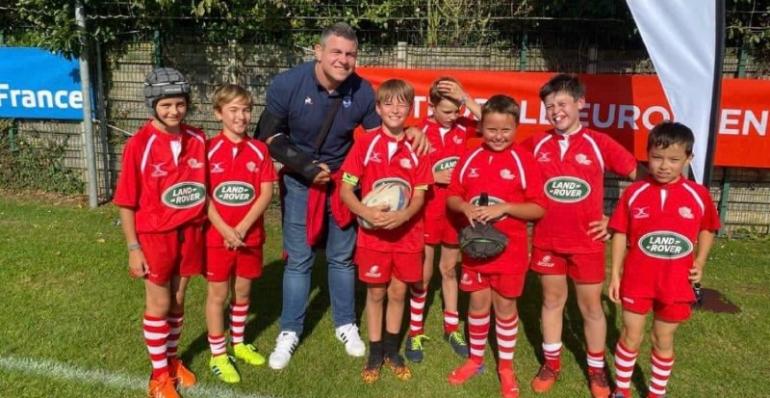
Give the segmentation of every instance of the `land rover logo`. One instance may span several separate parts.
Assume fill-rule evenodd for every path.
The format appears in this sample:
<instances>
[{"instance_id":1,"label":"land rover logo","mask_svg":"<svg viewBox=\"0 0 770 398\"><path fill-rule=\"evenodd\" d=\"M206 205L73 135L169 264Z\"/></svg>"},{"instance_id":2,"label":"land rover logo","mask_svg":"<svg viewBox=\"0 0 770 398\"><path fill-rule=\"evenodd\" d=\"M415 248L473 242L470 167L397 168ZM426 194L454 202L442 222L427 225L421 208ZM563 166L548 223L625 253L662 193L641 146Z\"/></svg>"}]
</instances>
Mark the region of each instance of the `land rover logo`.
<instances>
[{"instance_id":1,"label":"land rover logo","mask_svg":"<svg viewBox=\"0 0 770 398\"><path fill-rule=\"evenodd\" d=\"M545 184L545 194L551 199L558 202L567 203L574 203L579 202L588 197L591 191L591 189L587 182L581 179L573 177L566 177L562 176L549 179Z\"/></svg>"},{"instance_id":2,"label":"land rover logo","mask_svg":"<svg viewBox=\"0 0 770 398\"><path fill-rule=\"evenodd\" d=\"M244 182L236 181L226 181L219 184L214 190L213 197L218 203L229 206L239 206L252 202L255 196L255 190L253 185Z\"/></svg>"},{"instance_id":3,"label":"land rover logo","mask_svg":"<svg viewBox=\"0 0 770 398\"><path fill-rule=\"evenodd\" d=\"M693 244L688 238L678 233L670 231L656 231L645 234L638 241L639 248L648 256L655 258L672 260L682 258L690 254L693 249Z\"/></svg>"},{"instance_id":4,"label":"land rover logo","mask_svg":"<svg viewBox=\"0 0 770 398\"><path fill-rule=\"evenodd\" d=\"M460 157L455 156L451 156L442 159L436 162L433 167L433 172L439 172L451 169L455 167Z\"/></svg>"},{"instance_id":5,"label":"land rover logo","mask_svg":"<svg viewBox=\"0 0 770 398\"><path fill-rule=\"evenodd\" d=\"M194 207L204 202L206 195L205 187L203 184L195 182L181 182L170 187L163 192L162 196L162 200L164 204L170 207L178 209L184 209Z\"/></svg>"}]
</instances>

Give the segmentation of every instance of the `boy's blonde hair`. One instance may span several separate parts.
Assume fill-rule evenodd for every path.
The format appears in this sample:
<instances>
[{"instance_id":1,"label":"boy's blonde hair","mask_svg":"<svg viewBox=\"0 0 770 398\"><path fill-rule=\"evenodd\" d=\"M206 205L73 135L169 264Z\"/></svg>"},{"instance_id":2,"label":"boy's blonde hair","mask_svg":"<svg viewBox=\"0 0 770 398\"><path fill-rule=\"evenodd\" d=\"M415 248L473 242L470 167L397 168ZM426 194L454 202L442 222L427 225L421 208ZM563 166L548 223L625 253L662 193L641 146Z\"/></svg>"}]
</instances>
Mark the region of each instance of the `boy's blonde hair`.
<instances>
[{"instance_id":1,"label":"boy's blonde hair","mask_svg":"<svg viewBox=\"0 0 770 398\"><path fill-rule=\"evenodd\" d=\"M490 98L487 101L482 107L481 112L481 123L483 123L484 118L491 113L508 114L512 116L514 121L515 126L519 126L520 107L514 98L506 95L495 95Z\"/></svg>"},{"instance_id":2,"label":"boy's blonde hair","mask_svg":"<svg viewBox=\"0 0 770 398\"><path fill-rule=\"evenodd\" d=\"M414 88L406 81L399 79L389 79L382 83L377 90L377 103L390 100L397 99L407 103L411 106L414 101Z\"/></svg>"},{"instance_id":3,"label":"boy's blonde hair","mask_svg":"<svg viewBox=\"0 0 770 398\"><path fill-rule=\"evenodd\" d=\"M462 105L461 101L451 97L441 92L438 87L439 83L443 81L448 81L453 82L459 85L460 84L458 80L452 77L448 76L443 76L436 79L431 85L429 91L429 101L431 105L438 105L442 100L446 100L457 106L458 108Z\"/></svg>"},{"instance_id":4,"label":"boy's blonde hair","mask_svg":"<svg viewBox=\"0 0 770 398\"><path fill-rule=\"evenodd\" d=\"M251 93L240 85L232 84L226 84L218 87L215 91L212 98L213 108L218 111L221 111L224 105L231 102L236 99L243 99L249 106L253 106L253 102Z\"/></svg>"}]
</instances>

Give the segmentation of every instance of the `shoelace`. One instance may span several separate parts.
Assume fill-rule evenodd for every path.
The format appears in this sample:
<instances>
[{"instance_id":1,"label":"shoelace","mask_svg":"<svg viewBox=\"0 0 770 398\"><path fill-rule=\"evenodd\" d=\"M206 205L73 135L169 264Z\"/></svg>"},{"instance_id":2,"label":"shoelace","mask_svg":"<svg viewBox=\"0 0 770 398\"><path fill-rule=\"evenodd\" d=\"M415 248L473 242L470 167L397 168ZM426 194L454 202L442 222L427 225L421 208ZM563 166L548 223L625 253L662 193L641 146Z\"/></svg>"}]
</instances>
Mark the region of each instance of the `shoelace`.
<instances>
[{"instance_id":1,"label":"shoelace","mask_svg":"<svg viewBox=\"0 0 770 398\"><path fill-rule=\"evenodd\" d=\"M278 340L276 349L279 349L287 351L292 352L296 344L295 339L291 338L292 337L288 334L284 334L286 335L281 335Z\"/></svg>"},{"instance_id":2,"label":"shoelace","mask_svg":"<svg viewBox=\"0 0 770 398\"><path fill-rule=\"evenodd\" d=\"M351 325L345 329L341 330L340 335L343 341L343 342L347 343L351 340L355 340L358 335L358 329L356 325ZM357 339L360 340L360 337Z\"/></svg>"},{"instance_id":3,"label":"shoelace","mask_svg":"<svg viewBox=\"0 0 770 398\"><path fill-rule=\"evenodd\" d=\"M417 350L422 350L423 346L423 340L428 341L426 340L431 340L425 335L419 335L411 338L410 343L411 341L410 348L410 349L414 351Z\"/></svg>"},{"instance_id":4,"label":"shoelace","mask_svg":"<svg viewBox=\"0 0 770 398\"><path fill-rule=\"evenodd\" d=\"M452 340L455 340L457 344L465 346L467 344L464 338L464 335L458 331L456 331L451 333L449 337L451 341Z\"/></svg>"}]
</instances>

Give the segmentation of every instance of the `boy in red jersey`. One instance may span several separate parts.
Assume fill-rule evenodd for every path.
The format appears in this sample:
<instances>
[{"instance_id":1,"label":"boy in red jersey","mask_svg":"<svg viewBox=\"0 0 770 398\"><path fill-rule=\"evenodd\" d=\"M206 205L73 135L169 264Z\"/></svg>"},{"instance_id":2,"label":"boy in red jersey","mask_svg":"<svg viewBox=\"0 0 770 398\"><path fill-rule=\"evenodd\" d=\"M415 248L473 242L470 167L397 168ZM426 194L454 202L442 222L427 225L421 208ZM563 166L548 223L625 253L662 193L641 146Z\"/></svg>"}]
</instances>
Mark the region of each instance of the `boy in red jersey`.
<instances>
[{"instance_id":1,"label":"boy in red jersey","mask_svg":"<svg viewBox=\"0 0 770 398\"><path fill-rule=\"evenodd\" d=\"M359 279L367 285L366 312L369 343L369 357L362 374L364 383L373 383L378 379L381 366L386 363L400 380L411 379L411 372L399 354L399 336L407 288L407 284L418 283L422 280L422 254L424 249L423 222L420 212L424 202L425 193L432 181L427 157L417 155L405 138L404 123L413 103L415 90L403 80L392 79L382 83L377 92L376 109L382 120L382 128L357 139L342 166L343 180L340 190L342 200L352 212L371 225L371 230L359 226L354 262L359 267ZM360 185L362 198L381 184L401 184L411 197L406 208L390 212L380 207L367 207L355 196L354 188ZM385 332L381 332L384 312ZM387 306L383 312L383 305L387 294Z\"/></svg>"},{"instance_id":2,"label":"boy in red jersey","mask_svg":"<svg viewBox=\"0 0 770 398\"><path fill-rule=\"evenodd\" d=\"M120 209L120 217L128 248L129 273L133 277L142 277L145 282L146 303L143 323L144 337L153 367L148 394L153 397L177 397L176 384L186 387L194 385L197 379L177 357L177 348L183 324L184 299L189 277L201 273L203 256L203 238L202 225L205 218L206 186L206 167L205 136L203 132L183 123L189 104L190 85L179 72L171 68L156 68L145 79L144 94L145 102L152 112L152 118L143 126L125 144L121 171L113 201Z\"/></svg>"},{"instance_id":3,"label":"boy in red jersey","mask_svg":"<svg viewBox=\"0 0 770 398\"><path fill-rule=\"evenodd\" d=\"M475 135L477 121L459 114L464 104L477 120L480 116L480 107L473 99L469 99L457 80L451 77L440 77L432 83L429 93L429 104L432 114L423 121L421 128L431 145L429 157L435 184L431 186L427 194L424 214L425 246L422 284L411 285L410 316L410 326L404 355L412 362L421 362L423 358L423 342L429 338L425 335L423 317L429 284L433 275L434 253L439 250L439 266L442 282L441 288L444 305L444 337L457 355L463 358L468 357L468 347L459 324L459 316L457 306L458 288L455 270L459 256L459 252L456 227L450 223L446 205L447 189L454 166L459 158L466 150L466 137Z\"/></svg>"},{"instance_id":4,"label":"boy in red jersey","mask_svg":"<svg viewBox=\"0 0 770 398\"><path fill-rule=\"evenodd\" d=\"M498 373L501 385L501 395L505 398L518 398L519 390L514 370L513 361L518 325L517 298L522 294L528 262L527 239L527 221L535 220L543 216L547 202L541 189L541 177L535 161L529 152L513 142L520 112L517 103L511 98L501 94L490 98L482 107L481 127L484 143L480 148L467 153L460 159L452 176L447 202L449 210L463 214L469 223L492 223L509 238L509 243L502 253L490 259L480 260L463 256L460 289L470 293L468 319L470 343L469 359L449 375L448 381L458 386L482 371L484 351L490 326L490 309L494 307L498 350ZM485 194L488 198L488 206L478 206L479 200Z\"/></svg>"},{"instance_id":5,"label":"boy in red jersey","mask_svg":"<svg viewBox=\"0 0 770 398\"><path fill-rule=\"evenodd\" d=\"M543 302L541 310L544 362L531 384L532 389L540 394L549 391L558 378L561 367L561 340L564 310L568 294L568 277L574 281L578 305L583 319L586 344L589 386L593 397L607 397L610 393L604 359L606 339L606 320L601 301L602 287L605 276L604 242L608 237L606 228L607 218L603 215L604 177L606 170L634 180L636 174L636 161L633 155L608 136L581 126L579 111L585 104L585 88L575 76L560 74L548 81L540 90L540 97L545 105L547 117L554 129L530 137L523 143L533 154L542 172L544 183L544 191L549 201L548 213L535 224L530 268L539 274L543 293Z\"/></svg>"},{"instance_id":6,"label":"boy in red jersey","mask_svg":"<svg viewBox=\"0 0 770 398\"><path fill-rule=\"evenodd\" d=\"M630 382L645 328L646 315L653 310L654 318L651 335L652 347L651 359L652 371L647 398L665 397L667 384L674 362L674 334L679 325L690 317L692 303L696 300L690 283L700 283L709 251L714 241L714 232L720 228L719 217L707 188L683 177L683 169L691 162L694 136L689 128L679 123L663 122L655 127L650 133L647 144L650 175L644 180L633 183L623 192L608 226L615 231L612 241L612 271L608 294L613 302L623 304L623 327L615 355L616 390L614 396L618 398L631 398Z\"/></svg>"},{"instance_id":7,"label":"boy in red jersey","mask_svg":"<svg viewBox=\"0 0 770 398\"><path fill-rule=\"evenodd\" d=\"M244 331L248 310L252 281L262 274L262 246L265 240L263 215L272 197L274 183L277 177L265 144L246 135L251 116L252 101L250 93L241 86L229 84L219 88L214 92L213 105L216 118L222 122L222 131L209 141L209 200L208 212L209 224L206 229L206 276L208 280L208 295L206 305L206 315L211 356L209 365L213 373L221 380L228 383L240 382L240 376L227 354L224 325L224 306L231 284L233 288L230 309L230 336L234 357L257 367L265 363L264 357L258 353L253 345L244 343Z\"/></svg>"}]
</instances>

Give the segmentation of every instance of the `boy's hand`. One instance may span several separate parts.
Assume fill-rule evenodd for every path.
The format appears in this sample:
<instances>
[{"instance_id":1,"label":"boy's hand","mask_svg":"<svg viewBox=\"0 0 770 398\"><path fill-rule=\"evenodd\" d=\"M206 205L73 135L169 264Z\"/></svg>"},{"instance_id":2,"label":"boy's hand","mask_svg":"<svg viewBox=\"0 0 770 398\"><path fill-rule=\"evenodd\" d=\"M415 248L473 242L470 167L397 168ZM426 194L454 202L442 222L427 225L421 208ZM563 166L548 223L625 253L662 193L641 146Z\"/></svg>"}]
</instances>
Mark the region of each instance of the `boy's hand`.
<instances>
[{"instance_id":1,"label":"boy's hand","mask_svg":"<svg viewBox=\"0 0 770 398\"><path fill-rule=\"evenodd\" d=\"M434 182L437 184L448 185L451 181L451 176L453 171L453 167L452 169L449 169L437 172L433 171Z\"/></svg>"},{"instance_id":2,"label":"boy's hand","mask_svg":"<svg viewBox=\"0 0 770 398\"><path fill-rule=\"evenodd\" d=\"M481 206L476 208L474 218L479 221L485 224L490 221L495 220L503 216L506 212L508 205L504 203L501 203L490 206Z\"/></svg>"},{"instance_id":3,"label":"boy's hand","mask_svg":"<svg viewBox=\"0 0 770 398\"><path fill-rule=\"evenodd\" d=\"M688 278L691 283L700 283L701 280L703 275L703 264L698 264L697 260L690 269Z\"/></svg>"},{"instance_id":4,"label":"boy's hand","mask_svg":"<svg viewBox=\"0 0 770 398\"><path fill-rule=\"evenodd\" d=\"M243 236L234 228L228 226L219 231L222 236L224 240L225 245L228 249L232 249L243 246L244 244L242 240Z\"/></svg>"},{"instance_id":5,"label":"boy's hand","mask_svg":"<svg viewBox=\"0 0 770 398\"><path fill-rule=\"evenodd\" d=\"M610 281L608 288L608 295L611 301L615 303L620 303L620 292L619 294L620 286L620 279L613 276Z\"/></svg>"},{"instance_id":6,"label":"boy's hand","mask_svg":"<svg viewBox=\"0 0 770 398\"><path fill-rule=\"evenodd\" d=\"M592 238L595 241L599 240L604 241L608 240L611 236L607 228L609 221L609 216L603 215L601 220L593 221L588 224L589 228L587 232Z\"/></svg>"},{"instance_id":7,"label":"boy's hand","mask_svg":"<svg viewBox=\"0 0 770 398\"><path fill-rule=\"evenodd\" d=\"M377 206L371 207L367 207L365 212L360 216L366 220L375 229L382 227L386 215L389 209L389 207L385 204Z\"/></svg>"},{"instance_id":8,"label":"boy's hand","mask_svg":"<svg viewBox=\"0 0 770 398\"><path fill-rule=\"evenodd\" d=\"M421 129L414 127L409 127L405 132L406 136L413 145L414 149L418 155L424 155L428 154L431 148L431 145L426 135Z\"/></svg>"},{"instance_id":9,"label":"boy's hand","mask_svg":"<svg viewBox=\"0 0 770 398\"><path fill-rule=\"evenodd\" d=\"M134 250L129 250L129 275L133 278L140 278L145 276L148 272L147 262L141 249Z\"/></svg>"},{"instance_id":10,"label":"boy's hand","mask_svg":"<svg viewBox=\"0 0 770 398\"><path fill-rule=\"evenodd\" d=\"M397 210L399 211L387 212L383 212L382 222L380 226L382 229L389 230L395 229L407 222L409 219L408 213L404 210Z\"/></svg>"},{"instance_id":11,"label":"boy's hand","mask_svg":"<svg viewBox=\"0 0 770 398\"><path fill-rule=\"evenodd\" d=\"M467 97L461 86L457 83L452 81L447 80L443 80L438 83L437 87L440 93L448 96L458 101L462 101Z\"/></svg>"},{"instance_id":12,"label":"boy's hand","mask_svg":"<svg viewBox=\"0 0 770 398\"><path fill-rule=\"evenodd\" d=\"M469 203L465 202L462 207L462 211L463 213L466 217L469 222L471 227L475 227L476 215L477 212L479 208L479 206L472 205Z\"/></svg>"}]
</instances>

